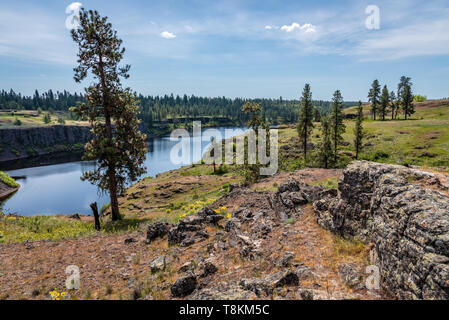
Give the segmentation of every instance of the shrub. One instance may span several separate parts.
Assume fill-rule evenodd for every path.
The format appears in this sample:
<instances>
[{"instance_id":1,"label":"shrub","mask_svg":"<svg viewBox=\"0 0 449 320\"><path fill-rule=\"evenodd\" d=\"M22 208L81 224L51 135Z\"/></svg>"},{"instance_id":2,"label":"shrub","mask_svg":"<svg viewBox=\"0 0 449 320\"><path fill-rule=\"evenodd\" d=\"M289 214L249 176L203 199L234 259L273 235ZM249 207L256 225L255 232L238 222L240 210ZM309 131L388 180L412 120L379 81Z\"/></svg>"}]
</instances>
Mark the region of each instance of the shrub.
<instances>
[{"instance_id":1,"label":"shrub","mask_svg":"<svg viewBox=\"0 0 449 320\"><path fill-rule=\"evenodd\" d=\"M15 120L13 124L16 126L21 126L22 124L21 120L17 118L15 118Z\"/></svg>"},{"instance_id":2,"label":"shrub","mask_svg":"<svg viewBox=\"0 0 449 320\"><path fill-rule=\"evenodd\" d=\"M416 102L422 102L426 100L427 100L427 96L417 95L415 95L413 99Z\"/></svg>"},{"instance_id":3,"label":"shrub","mask_svg":"<svg viewBox=\"0 0 449 320\"><path fill-rule=\"evenodd\" d=\"M17 182L6 173L2 171L0 171L0 181L1 181L5 184L13 188L16 188L20 185Z\"/></svg>"}]
</instances>

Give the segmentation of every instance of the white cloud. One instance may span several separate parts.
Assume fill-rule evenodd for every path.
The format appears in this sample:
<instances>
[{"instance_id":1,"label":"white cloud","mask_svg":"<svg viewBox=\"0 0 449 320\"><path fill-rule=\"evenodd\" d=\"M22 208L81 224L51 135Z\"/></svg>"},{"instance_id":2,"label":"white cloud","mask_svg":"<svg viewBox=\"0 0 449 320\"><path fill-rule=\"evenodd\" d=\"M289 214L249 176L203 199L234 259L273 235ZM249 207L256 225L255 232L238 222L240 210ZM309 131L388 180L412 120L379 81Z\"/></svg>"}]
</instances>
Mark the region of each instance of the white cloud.
<instances>
[{"instance_id":1,"label":"white cloud","mask_svg":"<svg viewBox=\"0 0 449 320\"><path fill-rule=\"evenodd\" d=\"M306 33L311 33L316 32L316 27L313 25L309 23L302 25L298 24L300 23L294 22L290 25L283 25L280 29L287 32L288 33L290 33L297 29L298 29Z\"/></svg>"},{"instance_id":2,"label":"white cloud","mask_svg":"<svg viewBox=\"0 0 449 320\"><path fill-rule=\"evenodd\" d=\"M171 39L176 38L176 35L173 33L166 31L164 31L159 35L163 38L167 39Z\"/></svg>"},{"instance_id":3,"label":"white cloud","mask_svg":"<svg viewBox=\"0 0 449 320\"><path fill-rule=\"evenodd\" d=\"M314 25L307 23L300 27L300 29L307 33L311 33L316 32L316 27Z\"/></svg>"},{"instance_id":4,"label":"white cloud","mask_svg":"<svg viewBox=\"0 0 449 320\"><path fill-rule=\"evenodd\" d=\"M265 27L266 30L270 30L273 29L273 26L267 25Z\"/></svg>"},{"instance_id":5,"label":"white cloud","mask_svg":"<svg viewBox=\"0 0 449 320\"><path fill-rule=\"evenodd\" d=\"M281 30L288 32L292 32L296 29L301 27L300 26L298 23L295 22L290 25L283 25L281 28Z\"/></svg>"}]
</instances>

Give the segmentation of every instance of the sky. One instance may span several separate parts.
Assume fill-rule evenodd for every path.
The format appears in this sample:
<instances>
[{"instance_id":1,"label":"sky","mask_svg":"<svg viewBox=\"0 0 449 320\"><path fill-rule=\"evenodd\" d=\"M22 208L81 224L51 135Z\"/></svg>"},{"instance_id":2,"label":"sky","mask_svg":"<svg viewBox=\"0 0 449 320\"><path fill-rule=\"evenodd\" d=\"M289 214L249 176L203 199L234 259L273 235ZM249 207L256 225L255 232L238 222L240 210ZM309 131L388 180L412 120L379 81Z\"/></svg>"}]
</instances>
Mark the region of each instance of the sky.
<instances>
[{"instance_id":1,"label":"sky","mask_svg":"<svg viewBox=\"0 0 449 320\"><path fill-rule=\"evenodd\" d=\"M109 18L126 48L124 63L131 64L130 78L122 83L145 95L184 94L202 96L223 96L230 97L299 99L305 83L310 83L314 99L330 100L334 91L339 89L346 101L366 100L370 85L375 78L394 91L402 74L412 78L414 93L433 98L449 97L449 1L431 0L360 1L352 0L329 1L231 0L218 1L204 0L182 1L168 0L158 1L131 0L125 1L107 0L82 0L78 3L63 0L17 1L0 0L0 89L12 89L27 95L33 94L34 90L65 90L81 92L89 83L76 84L73 78L77 50L65 21L72 22L70 9L80 7L97 10Z\"/></svg>"}]
</instances>

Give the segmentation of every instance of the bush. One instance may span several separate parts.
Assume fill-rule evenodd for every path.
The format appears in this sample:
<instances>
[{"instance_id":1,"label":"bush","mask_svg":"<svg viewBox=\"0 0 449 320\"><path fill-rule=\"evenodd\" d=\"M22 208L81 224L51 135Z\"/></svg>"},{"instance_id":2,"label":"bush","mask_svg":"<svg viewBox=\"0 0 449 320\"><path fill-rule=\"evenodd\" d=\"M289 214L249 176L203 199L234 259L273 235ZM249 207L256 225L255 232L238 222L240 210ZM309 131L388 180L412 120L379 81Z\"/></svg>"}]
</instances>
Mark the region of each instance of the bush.
<instances>
[{"instance_id":1,"label":"bush","mask_svg":"<svg viewBox=\"0 0 449 320\"><path fill-rule=\"evenodd\" d=\"M413 99L416 102L422 102L426 100L427 100L427 96L417 95L415 95Z\"/></svg>"},{"instance_id":2,"label":"bush","mask_svg":"<svg viewBox=\"0 0 449 320\"><path fill-rule=\"evenodd\" d=\"M43 119L43 120L45 124L49 124L51 121L51 117L49 113L45 113Z\"/></svg>"},{"instance_id":3,"label":"bush","mask_svg":"<svg viewBox=\"0 0 449 320\"><path fill-rule=\"evenodd\" d=\"M13 188L16 188L20 185L17 182L6 173L2 171L0 171L0 181L9 186Z\"/></svg>"},{"instance_id":4,"label":"bush","mask_svg":"<svg viewBox=\"0 0 449 320\"><path fill-rule=\"evenodd\" d=\"M17 118L15 118L14 125L17 126L21 126L22 124L21 120Z\"/></svg>"},{"instance_id":5,"label":"bush","mask_svg":"<svg viewBox=\"0 0 449 320\"><path fill-rule=\"evenodd\" d=\"M61 117L58 117L58 121L57 119L58 124L65 124L65 120Z\"/></svg>"}]
</instances>

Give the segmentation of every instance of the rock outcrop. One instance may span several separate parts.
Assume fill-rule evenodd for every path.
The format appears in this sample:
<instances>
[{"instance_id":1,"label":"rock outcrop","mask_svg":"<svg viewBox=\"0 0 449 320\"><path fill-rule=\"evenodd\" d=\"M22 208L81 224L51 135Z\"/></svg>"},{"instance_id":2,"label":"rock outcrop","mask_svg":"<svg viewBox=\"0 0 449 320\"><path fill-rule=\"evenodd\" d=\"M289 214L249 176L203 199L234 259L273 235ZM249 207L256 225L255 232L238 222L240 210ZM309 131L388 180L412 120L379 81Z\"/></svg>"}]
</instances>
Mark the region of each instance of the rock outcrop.
<instances>
[{"instance_id":1,"label":"rock outcrop","mask_svg":"<svg viewBox=\"0 0 449 320\"><path fill-rule=\"evenodd\" d=\"M441 174L425 172L420 169L359 161L350 164L344 171L339 186L340 195L336 197L325 197L313 203L318 223L325 228L346 236L353 236L373 245L372 254L372 263L379 266L382 286L400 299L449 299L449 202L447 177Z\"/></svg>"},{"instance_id":2,"label":"rock outcrop","mask_svg":"<svg viewBox=\"0 0 449 320\"><path fill-rule=\"evenodd\" d=\"M75 147L81 146L80 151L84 150L82 145L91 139L90 127L84 126L54 125L49 126L24 128L0 129L0 163L36 156L40 156L58 152L70 152Z\"/></svg>"}]
</instances>

